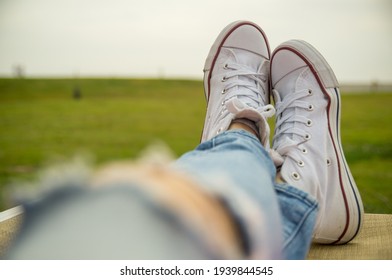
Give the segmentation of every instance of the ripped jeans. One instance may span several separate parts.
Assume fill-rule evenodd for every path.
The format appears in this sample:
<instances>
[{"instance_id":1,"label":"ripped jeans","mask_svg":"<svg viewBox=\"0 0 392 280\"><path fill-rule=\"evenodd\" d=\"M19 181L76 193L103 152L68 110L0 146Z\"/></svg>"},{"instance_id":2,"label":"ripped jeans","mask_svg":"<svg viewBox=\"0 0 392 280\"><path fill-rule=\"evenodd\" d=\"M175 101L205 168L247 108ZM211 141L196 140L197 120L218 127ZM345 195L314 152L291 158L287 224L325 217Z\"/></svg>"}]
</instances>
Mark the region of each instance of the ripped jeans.
<instances>
[{"instance_id":1,"label":"ripped jeans","mask_svg":"<svg viewBox=\"0 0 392 280\"><path fill-rule=\"evenodd\" d=\"M232 130L223 133L199 145L195 150L185 154L177 160L176 166L187 171L213 194L223 199L240 226L246 240L248 254L255 257L262 256L269 258L298 259L305 259L311 243L313 230L317 213L317 202L306 193L290 185L275 182L276 170L268 153L256 137L243 130Z\"/></svg>"},{"instance_id":2,"label":"ripped jeans","mask_svg":"<svg viewBox=\"0 0 392 280\"><path fill-rule=\"evenodd\" d=\"M143 168L137 168L133 165L122 165L109 167L103 174L103 181L95 173L84 179L77 174L63 174L50 181L54 189L37 200L24 203L24 216L21 228L5 258L16 259L212 259L220 259L220 255L208 254L209 248L213 247L222 237L220 230L211 231L218 219L212 217L206 227L203 219L197 215L203 211L200 206L207 200L214 198L223 208L222 212L229 216L239 233L239 242L245 259L305 259L311 243L318 205L316 201L306 193L292 186L275 182L276 171L270 156L254 135L242 130L232 130L223 133L199 145L196 149L185 154L162 169L158 168L149 173L144 173ZM175 179L175 171L185 175L194 183L194 188L187 189L187 184ZM212 246L200 246L197 240L197 233L201 231L199 225L203 226L202 238L210 239L213 234L216 241L204 242ZM196 201L202 202L191 209L189 213L187 206ZM180 192L194 192L193 196L179 196ZM163 186L148 188L149 184L160 185L163 181L167 182ZM98 181L103 187L98 187L94 181ZM155 181L149 180L155 176Z\"/></svg>"}]
</instances>

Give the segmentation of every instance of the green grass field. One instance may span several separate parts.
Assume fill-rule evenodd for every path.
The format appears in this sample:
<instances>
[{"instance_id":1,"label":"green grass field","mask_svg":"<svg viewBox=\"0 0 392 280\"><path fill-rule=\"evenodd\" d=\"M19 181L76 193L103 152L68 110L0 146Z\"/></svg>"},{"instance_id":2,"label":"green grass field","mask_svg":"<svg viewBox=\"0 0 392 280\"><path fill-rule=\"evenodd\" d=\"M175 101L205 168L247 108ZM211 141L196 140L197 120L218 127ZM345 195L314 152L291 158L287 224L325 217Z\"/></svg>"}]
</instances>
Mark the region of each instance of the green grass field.
<instances>
[{"instance_id":1,"label":"green grass field","mask_svg":"<svg viewBox=\"0 0 392 280\"><path fill-rule=\"evenodd\" d=\"M205 102L201 81L173 80L119 79L0 79L0 196L0 211L12 206L5 199L4 190L16 180L29 181L34 179L38 171L54 160L67 160L80 153L92 155L96 164L121 159L136 158L142 149L158 140L165 141L177 156L195 147L199 142L205 111ZM377 213L392 213L392 94L342 94L342 140L346 156L363 198L366 212ZM76 85L80 88L82 96L79 100L73 99L73 90Z\"/></svg>"}]
</instances>

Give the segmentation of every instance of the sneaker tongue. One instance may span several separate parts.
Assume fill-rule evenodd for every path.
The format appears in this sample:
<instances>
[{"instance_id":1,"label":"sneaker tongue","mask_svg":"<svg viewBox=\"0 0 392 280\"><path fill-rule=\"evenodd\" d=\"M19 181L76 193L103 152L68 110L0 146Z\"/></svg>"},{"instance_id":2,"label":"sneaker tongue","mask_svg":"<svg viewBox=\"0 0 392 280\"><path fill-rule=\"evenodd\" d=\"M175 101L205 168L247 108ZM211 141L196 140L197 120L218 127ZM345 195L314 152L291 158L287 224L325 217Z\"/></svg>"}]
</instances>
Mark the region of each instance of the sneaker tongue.
<instances>
[{"instance_id":1,"label":"sneaker tongue","mask_svg":"<svg viewBox=\"0 0 392 280\"><path fill-rule=\"evenodd\" d=\"M264 60L261 56L254 53L242 50L236 49L228 49L231 53L231 55L235 63L242 65L247 65L247 69L254 69L254 72L257 73L268 73L269 69L268 63L264 63L263 64ZM254 100L249 96L256 97L256 93L249 89L242 86L238 86L234 89L239 93L238 97L243 103L253 108L257 109L260 105ZM233 78L233 79L237 79L251 84L256 88L262 91L262 90L256 81L246 76L241 75Z\"/></svg>"},{"instance_id":2,"label":"sneaker tongue","mask_svg":"<svg viewBox=\"0 0 392 280\"><path fill-rule=\"evenodd\" d=\"M304 70L304 68L300 68L296 70L285 76L276 84L274 88L278 91L281 99L283 101L287 95L288 95L295 92L297 88L297 84L298 78Z\"/></svg>"},{"instance_id":3,"label":"sneaker tongue","mask_svg":"<svg viewBox=\"0 0 392 280\"><path fill-rule=\"evenodd\" d=\"M230 49L230 50L233 54L237 63L243 65L247 65L249 69L259 69L261 65L263 60L260 55L244 50L240 49Z\"/></svg>"},{"instance_id":4,"label":"sneaker tongue","mask_svg":"<svg viewBox=\"0 0 392 280\"><path fill-rule=\"evenodd\" d=\"M294 93L303 86L301 81L304 81L301 77L308 68L300 67L302 68L297 69L283 77L274 87L279 93L280 101L284 101L286 97L292 94L296 94ZM285 134L285 138L286 137L295 141L300 141L302 140L300 136L293 134ZM291 122L285 122L280 129L284 130L296 125ZM284 114L290 114L294 115L298 109L294 108L287 108ZM279 142L286 141L286 140L280 138Z\"/></svg>"}]
</instances>

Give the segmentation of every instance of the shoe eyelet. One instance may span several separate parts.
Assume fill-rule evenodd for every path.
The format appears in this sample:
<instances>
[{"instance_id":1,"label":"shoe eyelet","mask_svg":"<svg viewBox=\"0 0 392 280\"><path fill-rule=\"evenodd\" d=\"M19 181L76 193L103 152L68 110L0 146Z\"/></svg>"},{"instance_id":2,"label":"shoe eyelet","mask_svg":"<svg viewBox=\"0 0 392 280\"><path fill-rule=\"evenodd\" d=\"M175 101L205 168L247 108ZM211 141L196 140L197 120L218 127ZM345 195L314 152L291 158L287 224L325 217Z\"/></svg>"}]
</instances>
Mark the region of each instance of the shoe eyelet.
<instances>
[{"instance_id":1,"label":"shoe eyelet","mask_svg":"<svg viewBox=\"0 0 392 280\"><path fill-rule=\"evenodd\" d=\"M309 96L313 95L312 89L308 89L308 94Z\"/></svg>"},{"instance_id":2,"label":"shoe eyelet","mask_svg":"<svg viewBox=\"0 0 392 280\"><path fill-rule=\"evenodd\" d=\"M292 172L291 175L291 176L293 179L298 181L300 179L300 175L296 172Z\"/></svg>"},{"instance_id":3,"label":"shoe eyelet","mask_svg":"<svg viewBox=\"0 0 392 280\"><path fill-rule=\"evenodd\" d=\"M223 107L225 104L225 100L223 100L221 104Z\"/></svg>"},{"instance_id":4,"label":"shoe eyelet","mask_svg":"<svg viewBox=\"0 0 392 280\"><path fill-rule=\"evenodd\" d=\"M225 75L223 78L222 76L221 82L225 82L227 79L227 77Z\"/></svg>"},{"instance_id":5,"label":"shoe eyelet","mask_svg":"<svg viewBox=\"0 0 392 280\"><path fill-rule=\"evenodd\" d=\"M300 167L303 167L305 165L303 161L301 160L297 162Z\"/></svg>"},{"instance_id":6,"label":"shoe eyelet","mask_svg":"<svg viewBox=\"0 0 392 280\"><path fill-rule=\"evenodd\" d=\"M216 134L218 135L218 134L222 132L222 128L219 128Z\"/></svg>"},{"instance_id":7,"label":"shoe eyelet","mask_svg":"<svg viewBox=\"0 0 392 280\"><path fill-rule=\"evenodd\" d=\"M305 148L303 148L301 149L302 153L307 154L307 149Z\"/></svg>"},{"instance_id":8,"label":"shoe eyelet","mask_svg":"<svg viewBox=\"0 0 392 280\"><path fill-rule=\"evenodd\" d=\"M314 110L314 106L311 104L309 104L308 107L308 111L313 111Z\"/></svg>"},{"instance_id":9,"label":"shoe eyelet","mask_svg":"<svg viewBox=\"0 0 392 280\"><path fill-rule=\"evenodd\" d=\"M304 137L306 140L310 140L311 139L311 135L307 133L307 135L306 133Z\"/></svg>"},{"instance_id":10,"label":"shoe eyelet","mask_svg":"<svg viewBox=\"0 0 392 280\"><path fill-rule=\"evenodd\" d=\"M221 94L225 94L227 91L227 89L223 89L221 92Z\"/></svg>"},{"instance_id":11,"label":"shoe eyelet","mask_svg":"<svg viewBox=\"0 0 392 280\"><path fill-rule=\"evenodd\" d=\"M312 126L313 123L312 120L308 119L306 123L306 124L308 127Z\"/></svg>"},{"instance_id":12,"label":"shoe eyelet","mask_svg":"<svg viewBox=\"0 0 392 280\"><path fill-rule=\"evenodd\" d=\"M331 165L331 161L328 157L326 160L327 166L330 166Z\"/></svg>"},{"instance_id":13,"label":"shoe eyelet","mask_svg":"<svg viewBox=\"0 0 392 280\"><path fill-rule=\"evenodd\" d=\"M228 64L225 64L223 67L223 69L227 70L228 68Z\"/></svg>"}]
</instances>

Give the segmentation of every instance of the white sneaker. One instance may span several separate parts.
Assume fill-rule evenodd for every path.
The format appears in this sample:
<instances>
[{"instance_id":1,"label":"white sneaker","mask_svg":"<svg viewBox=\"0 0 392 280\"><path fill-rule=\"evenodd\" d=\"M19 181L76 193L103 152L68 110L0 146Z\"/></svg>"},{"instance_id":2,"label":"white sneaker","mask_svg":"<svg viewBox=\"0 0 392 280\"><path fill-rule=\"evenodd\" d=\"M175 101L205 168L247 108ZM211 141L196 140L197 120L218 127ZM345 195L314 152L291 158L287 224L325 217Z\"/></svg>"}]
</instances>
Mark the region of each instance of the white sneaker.
<instances>
[{"instance_id":1,"label":"white sneaker","mask_svg":"<svg viewBox=\"0 0 392 280\"><path fill-rule=\"evenodd\" d=\"M264 32L255 23L244 21L238 21L230 24L221 32L211 48L205 63L204 70L204 85L205 95L208 103L206 117L201 142L209 140L218 134L227 130L234 119L245 119L255 123L257 132L263 145L269 148L269 128L266 118L273 116L275 111L273 106L269 104L269 63L270 55L269 46Z\"/></svg>"},{"instance_id":2,"label":"white sneaker","mask_svg":"<svg viewBox=\"0 0 392 280\"><path fill-rule=\"evenodd\" d=\"M294 40L282 44L273 52L271 63L271 79L276 109L276 122L275 135L273 141L273 149L280 155L275 161L281 176L285 181L307 192L319 201L319 212L313 236L314 242L339 244L348 242L356 236L361 228L363 216L363 207L361 198L344 156L340 138L340 113L341 105L338 81L328 63L316 49L304 41Z\"/></svg>"}]
</instances>

